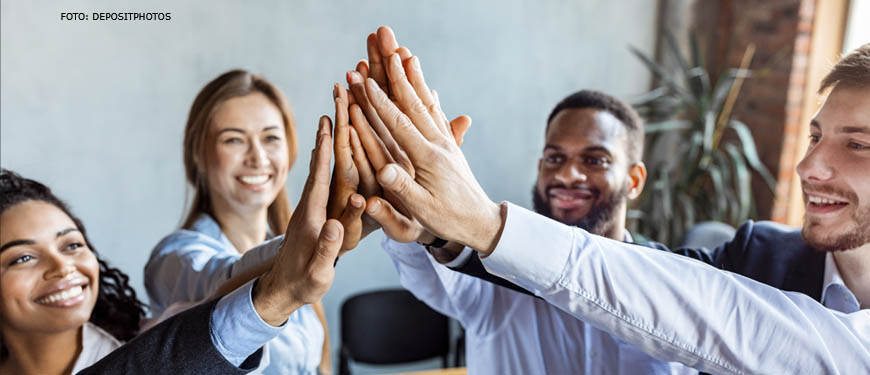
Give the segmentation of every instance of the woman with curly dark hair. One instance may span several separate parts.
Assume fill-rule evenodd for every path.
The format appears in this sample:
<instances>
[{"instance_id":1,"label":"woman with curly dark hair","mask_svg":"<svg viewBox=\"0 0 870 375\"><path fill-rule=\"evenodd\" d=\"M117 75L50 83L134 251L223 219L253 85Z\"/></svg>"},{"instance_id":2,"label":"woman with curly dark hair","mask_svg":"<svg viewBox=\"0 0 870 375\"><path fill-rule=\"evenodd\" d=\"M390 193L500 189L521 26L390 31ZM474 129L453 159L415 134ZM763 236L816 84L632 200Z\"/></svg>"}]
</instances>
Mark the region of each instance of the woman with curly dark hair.
<instances>
[{"instance_id":1,"label":"woman with curly dark hair","mask_svg":"<svg viewBox=\"0 0 870 375\"><path fill-rule=\"evenodd\" d=\"M42 374L75 373L100 359L136 335L145 315L144 307L129 284L127 275L100 259L88 239L82 222L70 212L69 208L44 185L4 169L0 173L0 374L37 373Z\"/></svg>"}]
</instances>

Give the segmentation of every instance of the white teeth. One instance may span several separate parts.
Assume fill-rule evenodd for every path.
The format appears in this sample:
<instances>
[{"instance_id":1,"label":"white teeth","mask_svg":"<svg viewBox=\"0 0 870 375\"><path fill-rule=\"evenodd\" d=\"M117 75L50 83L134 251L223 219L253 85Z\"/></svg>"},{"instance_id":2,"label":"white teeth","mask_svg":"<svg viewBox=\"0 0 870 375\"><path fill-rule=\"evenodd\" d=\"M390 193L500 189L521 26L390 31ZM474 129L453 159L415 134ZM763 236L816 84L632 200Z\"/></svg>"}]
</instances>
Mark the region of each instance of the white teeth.
<instances>
[{"instance_id":1,"label":"white teeth","mask_svg":"<svg viewBox=\"0 0 870 375\"><path fill-rule=\"evenodd\" d=\"M819 204L841 204L842 202L827 199L819 197L813 196L808 196L808 200L810 203Z\"/></svg>"},{"instance_id":2,"label":"white teeth","mask_svg":"<svg viewBox=\"0 0 870 375\"><path fill-rule=\"evenodd\" d=\"M266 183L270 178L269 175L258 175L256 176L241 176L239 179L244 183L250 185L258 185Z\"/></svg>"},{"instance_id":3,"label":"white teeth","mask_svg":"<svg viewBox=\"0 0 870 375\"><path fill-rule=\"evenodd\" d=\"M44 297L35 302L43 304L52 303L69 299L77 297L83 293L83 289L82 286L76 286L66 290Z\"/></svg>"}]
</instances>

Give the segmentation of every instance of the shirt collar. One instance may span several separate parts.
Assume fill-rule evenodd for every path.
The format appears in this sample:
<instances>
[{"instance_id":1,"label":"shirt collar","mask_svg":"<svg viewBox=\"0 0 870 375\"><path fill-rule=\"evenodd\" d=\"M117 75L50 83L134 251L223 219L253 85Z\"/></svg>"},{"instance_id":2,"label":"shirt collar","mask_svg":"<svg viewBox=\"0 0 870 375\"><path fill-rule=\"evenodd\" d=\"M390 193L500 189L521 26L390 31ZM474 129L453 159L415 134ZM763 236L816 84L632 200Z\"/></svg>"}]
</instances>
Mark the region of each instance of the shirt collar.
<instances>
[{"instance_id":1,"label":"shirt collar","mask_svg":"<svg viewBox=\"0 0 870 375\"><path fill-rule=\"evenodd\" d=\"M227 248L234 249L239 252L222 231L219 224L209 214L203 213L199 217L191 226L191 230L198 232L218 241Z\"/></svg>"},{"instance_id":2,"label":"shirt collar","mask_svg":"<svg viewBox=\"0 0 870 375\"><path fill-rule=\"evenodd\" d=\"M629 243L633 243L633 237L630 232L626 229L624 229L624 242Z\"/></svg>"},{"instance_id":3,"label":"shirt collar","mask_svg":"<svg viewBox=\"0 0 870 375\"><path fill-rule=\"evenodd\" d=\"M860 310L860 305L855 296L848 288L845 284L840 274L832 253L828 252L826 255L825 265L824 282L821 300L824 306L843 312L848 313Z\"/></svg>"}]
</instances>

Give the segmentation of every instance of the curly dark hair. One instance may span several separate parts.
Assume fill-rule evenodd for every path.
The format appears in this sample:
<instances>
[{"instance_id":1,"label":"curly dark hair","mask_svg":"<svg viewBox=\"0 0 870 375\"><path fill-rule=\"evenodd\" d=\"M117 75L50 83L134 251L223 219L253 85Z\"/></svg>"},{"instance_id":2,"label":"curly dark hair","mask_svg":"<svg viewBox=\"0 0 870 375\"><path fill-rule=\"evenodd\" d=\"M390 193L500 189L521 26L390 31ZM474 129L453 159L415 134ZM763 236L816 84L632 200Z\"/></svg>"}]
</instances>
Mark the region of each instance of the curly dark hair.
<instances>
[{"instance_id":1,"label":"curly dark hair","mask_svg":"<svg viewBox=\"0 0 870 375\"><path fill-rule=\"evenodd\" d=\"M97 258L99 265L99 290L97 300L89 321L104 329L119 340L127 341L135 336L139 330L140 324L145 315L145 305L137 299L136 292L129 284L129 277L117 268L112 267L100 257L88 239L85 228L80 219L73 215L66 204L54 195L48 187L36 181L28 179L6 169L0 169L0 214L19 203L27 201L40 201L48 203L58 208L71 218L82 235L87 245ZM6 347L0 341L0 358L4 359L8 354Z\"/></svg>"}]
</instances>

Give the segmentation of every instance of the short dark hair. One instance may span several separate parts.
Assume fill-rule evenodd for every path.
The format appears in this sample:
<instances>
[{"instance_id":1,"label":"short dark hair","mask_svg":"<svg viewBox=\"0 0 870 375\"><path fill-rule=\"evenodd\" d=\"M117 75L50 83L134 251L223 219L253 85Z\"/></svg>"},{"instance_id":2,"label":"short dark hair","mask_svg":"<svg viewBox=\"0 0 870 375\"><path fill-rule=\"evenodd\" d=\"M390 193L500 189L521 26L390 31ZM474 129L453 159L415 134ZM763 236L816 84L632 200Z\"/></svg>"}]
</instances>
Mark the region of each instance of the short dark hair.
<instances>
[{"instance_id":1,"label":"short dark hair","mask_svg":"<svg viewBox=\"0 0 870 375\"><path fill-rule=\"evenodd\" d=\"M870 42L859 47L847 55L842 57L822 81L819 91L820 94L828 89L836 86L860 88L870 87Z\"/></svg>"},{"instance_id":2,"label":"short dark hair","mask_svg":"<svg viewBox=\"0 0 870 375\"><path fill-rule=\"evenodd\" d=\"M626 128L628 152L629 159L634 163L640 160L643 154L644 140L643 122L637 112L628 104L617 98L599 91L589 90L581 90L570 95L559 102L551 112L547 120L547 126L544 132L548 131L551 122L560 111L568 109L579 109L592 108L608 112L619 120Z\"/></svg>"},{"instance_id":3,"label":"short dark hair","mask_svg":"<svg viewBox=\"0 0 870 375\"><path fill-rule=\"evenodd\" d=\"M127 341L135 336L145 315L144 305L137 299L135 290L130 286L128 276L118 269L111 266L100 258L88 239L85 228L80 219L74 216L66 204L53 194L50 188L36 181L22 177L16 173L5 169L0 169L0 214L20 203L28 201L39 201L49 203L64 212L74 223L84 238L87 245L93 252L99 263L99 290L97 300L91 315L89 321L105 330L120 340ZM8 354L5 346L0 341L0 358L4 358Z\"/></svg>"}]
</instances>

